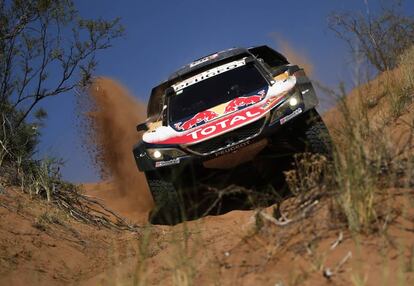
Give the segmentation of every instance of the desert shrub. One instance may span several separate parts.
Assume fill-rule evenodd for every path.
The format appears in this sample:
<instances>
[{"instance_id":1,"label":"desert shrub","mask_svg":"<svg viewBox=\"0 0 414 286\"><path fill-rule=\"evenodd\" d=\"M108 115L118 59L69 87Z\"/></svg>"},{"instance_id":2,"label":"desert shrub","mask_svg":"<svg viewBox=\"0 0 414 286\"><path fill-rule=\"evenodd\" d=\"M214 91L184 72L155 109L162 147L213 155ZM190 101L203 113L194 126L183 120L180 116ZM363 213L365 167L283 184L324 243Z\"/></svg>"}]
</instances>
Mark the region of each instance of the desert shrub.
<instances>
[{"instance_id":1,"label":"desert shrub","mask_svg":"<svg viewBox=\"0 0 414 286\"><path fill-rule=\"evenodd\" d=\"M351 230L359 232L368 232L379 229L379 222L388 215L383 213L388 211L382 200L389 195L392 188L401 187L411 187L414 176L412 167L414 160L412 153L413 123L399 117L406 114L412 96L406 80L394 81L377 81L370 87L365 86L355 89L350 98L347 94L344 87L340 86L339 91L330 91L339 99L334 112L334 125L330 124L330 132L334 139L335 144L333 162L324 162L319 156L303 154L296 157L295 169L286 173L286 180L292 193L299 195L305 194L317 189L331 198L333 202L332 213L333 217L346 223ZM378 88L378 102L374 107L367 103L366 90ZM399 97L395 99L401 105L397 110L392 105L388 104L396 91L400 92ZM389 78L398 78L400 67L394 71L390 71ZM400 129L399 133L392 133ZM369 92L374 94L375 90Z\"/></svg>"},{"instance_id":2,"label":"desert shrub","mask_svg":"<svg viewBox=\"0 0 414 286\"><path fill-rule=\"evenodd\" d=\"M413 45L409 48L400 56L399 61L399 67L401 68L403 87L408 90L412 92L414 88L414 45Z\"/></svg>"},{"instance_id":3,"label":"desert shrub","mask_svg":"<svg viewBox=\"0 0 414 286\"><path fill-rule=\"evenodd\" d=\"M304 194L310 191L315 188L319 188L323 182L324 174L326 174L326 170L328 162L327 158L323 155L307 153L297 154L294 157L294 169L285 172L285 178L290 190L294 195L299 196Z\"/></svg>"},{"instance_id":4,"label":"desert shrub","mask_svg":"<svg viewBox=\"0 0 414 286\"><path fill-rule=\"evenodd\" d=\"M410 165L412 161L410 136L405 137L403 142L399 142L384 130L396 124L395 119L396 113L384 113L383 118L374 120L373 113L369 113L369 109L363 102L364 94L356 94L361 100L354 102L351 107L343 92L343 98L340 99L338 111L342 117L341 125L336 128L340 130L337 143L332 173L333 183L337 195L335 197L337 213L346 218L349 228L356 231L369 231L376 228L375 222L384 210L384 206L378 202L387 192L390 188L400 186L402 178L408 180L412 177ZM398 90L406 96L408 91ZM399 108L398 115L400 115L403 109ZM404 100L400 96L399 101ZM405 108L407 103L403 103Z\"/></svg>"},{"instance_id":5,"label":"desert shrub","mask_svg":"<svg viewBox=\"0 0 414 286\"><path fill-rule=\"evenodd\" d=\"M64 225L64 223L67 219L66 215L62 212L60 210L54 209L49 209L51 210L47 210L39 215L39 216L35 218L35 220L33 224L34 227L42 231L46 231L49 227L50 224Z\"/></svg>"},{"instance_id":6,"label":"desert shrub","mask_svg":"<svg viewBox=\"0 0 414 286\"><path fill-rule=\"evenodd\" d=\"M347 43L352 53L358 58L363 58L376 69L381 72L387 70L393 69L397 66L400 55L414 43L414 18L404 10L402 1L395 0L388 3L381 1L381 9L376 13L371 13L368 6L366 13L344 12L340 12L332 13L328 20L330 29L334 31L336 35Z\"/></svg>"},{"instance_id":7,"label":"desert shrub","mask_svg":"<svg viewBox=\"0 0 414 286\"><path fill-rule=\"evenodd\" d=\"M406 109L412 101L414 96L414 44L399 56L399 64L396 70L391 73L392 77L388 80L393 81L386 84L387 88L387 93L390 105L390 113L391 117L396 118L402 114Z\"/></svg>"},{"instance_id":8,"label":"desert shrub","mask_svg":"<svg viewBox=\"0 0 414 286\"><path fill-rule=\"evenodd\" d=\"M59 170L61 163L55 159L44 159L35 163L37 164L33 164L28 174L22 177L23 180L26 180L26 189L28 189L31 194L35 194L44 197L50 202L56 187L61 185L61 179Z\"/></svg>"},{"instance_id":9,"label":"desert shrub","mask_svg":"<svg viewBox=\"0 0 414 286\"><path fill-rule=\"evenodd\" d=\"M39 141L39 128L41 125L42 118L31 123L22 122L21 124L17 125L17 123L21 115L20 111L7 104L8 105L1 105L0 114L0 168L3 163L14 163L17 157L31 158Z\"/></svg>"},{"instance_id":10,"label":"desert shrub","mask_svg":"<svg viewBox=\"0 0 414 286\"><path fill-rule=\"evenodd\" d=\"M35 0L25 1L13 0L11 1L0 1L0 138L0 167L5 164L15 166L15 162L19 160L24 163L33 157L39 138L39 129L42 125L42 119L46 118L46 113L43 109L39 108L39 104L48 98L72 91L77 87L87 85L97 64L95 57L98 51L109 48L112 40L123 34L123 28L119 23L119 18L110 21L102 19L94 20L82 18L72 1L62 0L55 1Z\"/></svg>"},{"instance_id":11,"label":"desert shrub","mask_svg":"<svg viewBox=\"0 0 414 286\"><path fill-rule=\"evenodd\" d=\"M414 91L414 46L412 45L404 52L398 54L398 65L392 70L385 71L371 81L356 88L349 95L342 84L337 91L326 89L330 96L337 98L337 105L331 118L332 122L330 133L334 135L335 143L334 161L327 172L324 183L333 195L334 200L333 215L345 221L350 229L357 231L370 231L377 228L379 220L385 216L386 207L378 202L389 194L390 190L395 187L411 187L413 180L412 166L414 161L412 149L413 145L413 123L407 113L412 106Z\"/></svg>"}]
</instances>

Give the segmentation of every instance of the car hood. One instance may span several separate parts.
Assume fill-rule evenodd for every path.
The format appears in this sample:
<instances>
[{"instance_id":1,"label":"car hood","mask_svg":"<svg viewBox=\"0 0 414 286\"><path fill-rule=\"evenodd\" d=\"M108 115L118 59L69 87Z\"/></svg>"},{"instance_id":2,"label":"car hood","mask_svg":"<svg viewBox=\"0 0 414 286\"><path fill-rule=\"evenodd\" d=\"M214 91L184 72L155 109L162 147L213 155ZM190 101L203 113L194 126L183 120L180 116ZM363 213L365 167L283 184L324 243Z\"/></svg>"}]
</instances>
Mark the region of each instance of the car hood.
<instances>
[{"instance_id":1,"label":"car hood","mask_svg":"<svg viewBox=\"0 0 414 286\"><path fill-rule=\"evenodd\" d=\"M143 138L144 142L156 144L194 144L217 136L255 121L264 116L274 107L284 99L284 95L292 89L296 83L296 77L290 76L285 79L277 82L267 88L260 90L255 94L236 98L230 101L210 109L201 112L189 118L182 121L173 123L172 126L161 126L153 130L144 133Z\"/></svg>"},{"instance_id":2,"label":"car hood","mask_svg":"<svg viewBox=\"0 0 414 286\"><path fill-rule=\"evenodd\" d=\"M170 124L175 130L180 132L184 132L188 130L196 128L209 122L215 120L246 108L259 102L265 99L268 89L267 85L265 87L259 90L233 99L229 101L200 112L192 116L185 118L184 119Z\"/></svg>"}]
</instances>

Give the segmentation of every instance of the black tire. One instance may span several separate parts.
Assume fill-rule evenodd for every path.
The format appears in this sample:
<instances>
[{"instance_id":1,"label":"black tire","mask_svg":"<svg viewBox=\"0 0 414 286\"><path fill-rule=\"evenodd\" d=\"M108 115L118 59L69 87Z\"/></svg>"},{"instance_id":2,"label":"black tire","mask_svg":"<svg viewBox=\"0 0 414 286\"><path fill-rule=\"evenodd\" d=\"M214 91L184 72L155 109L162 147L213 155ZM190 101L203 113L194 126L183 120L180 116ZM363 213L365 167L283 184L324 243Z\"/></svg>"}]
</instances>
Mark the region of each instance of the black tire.
<instances>
[{"instance_id":1,"label":"black tire","mask_svg":"<svg viewBox=\"0 0 414 286\"><path fill-rule=\"evenodd\" d=\"M303 120L299 123L300 127L298 129L300 133L298 139L303 143L302 147L303 151L323 155L328 159L331 160L333 155L333 147L331 138L328 130L325 124L320 116L316 110L310 110L303 118Z\"/></svg>"},{"instance_id":2,"label":"black tire","mask_svg":"<svg viewBox=\"0 0 414 286\"><path fill-rule=\"evenodd\" d=\"M306 138L306 143L308 144L309 148L312 153L317 153L325 156L328 158L332 158L332 141L327 128L321 118L309 125L305 132Z\"/></svg>"},{"instance_id":3,"label":"black tire","mask_svg":"<svg viewBox=\"0 0 414 286\"><path fill-rule=\"evenodd\" d=\"M170 225L174 225L183 221L182 203L179 195L176 189L172 183L168 179L164 178L159 174L155 171L150 171L145 174L147 179L148 185L154 201L155 205L154 209L150 212L149 217L149 222L152 224Z\"/></svg>"}]
</instances>

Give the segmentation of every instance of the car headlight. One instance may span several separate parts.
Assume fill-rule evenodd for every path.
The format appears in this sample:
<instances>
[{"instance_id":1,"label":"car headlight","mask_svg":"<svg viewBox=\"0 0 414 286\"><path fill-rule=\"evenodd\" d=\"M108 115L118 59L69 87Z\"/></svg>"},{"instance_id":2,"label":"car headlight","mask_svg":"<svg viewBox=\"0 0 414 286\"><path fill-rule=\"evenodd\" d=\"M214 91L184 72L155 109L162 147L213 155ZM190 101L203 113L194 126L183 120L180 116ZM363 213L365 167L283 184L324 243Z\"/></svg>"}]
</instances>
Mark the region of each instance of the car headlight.
<instances>
[{"instance_id":1,"label":"car headlight","mask_svg":"<svg viewBox=\"0 0 414 286\"><path fill-rule=\"evenodd\" d=\"M151 158L152 159L157 161L158 160L166 160L175 158L183 156L187 155L186 154L186 153L178 149L172 148L153 148L151 149L147 149L147 153Z\"/></svg>"},{"instance_id":2,"label":"car headlight","mask_svg":"<svg viewBox=\"0 0 414 286\"><path fill-rule=\"evenodd\" d=\"M299 100L296 96L292 96L292 97L288 99L288 104L291 106L289 107L294 107L298 105L299 101Z\"/></svg>"},{"instance_id":3,"label":"car headlight","mask_svg":"<svg viewBox=\"0 0 414 286\"><path fill-rule=\"evenodd\" d=\"M281 118L286 115L287 115L292 112L299 107L302 103L302 97L299 91L295 90L296 91L292 92L282 104L274 110L270 121L270 125L274 124L275 123Z\"/></svg>"}]
</instances>

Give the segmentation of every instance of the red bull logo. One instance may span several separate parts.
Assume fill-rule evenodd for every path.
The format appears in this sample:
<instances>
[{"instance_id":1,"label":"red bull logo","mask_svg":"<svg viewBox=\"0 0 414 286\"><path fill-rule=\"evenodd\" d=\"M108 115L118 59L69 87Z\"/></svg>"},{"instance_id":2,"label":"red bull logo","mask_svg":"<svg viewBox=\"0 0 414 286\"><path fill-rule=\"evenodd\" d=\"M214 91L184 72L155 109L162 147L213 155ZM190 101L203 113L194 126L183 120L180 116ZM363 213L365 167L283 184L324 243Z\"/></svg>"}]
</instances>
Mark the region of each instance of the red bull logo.
<instances>
[{"instance_id":1,"label":"red bull logo","mask_svg":"<svg viewBox=\"0 0 414 286\"><path fill-rule=\"evenodd\" d=\"M229 102L225 109L225 113L233 112L254 104L262 100L265 94L265 90L258 92L258 95L254 95L245 97L240 97L236 98Z\"/></svg>"},{"instance_id":2,"label":"red bull logo","mask_svg":"<svg viewBox=\"0 0 414 286\"><path fill-rule=\"evenodd\" d=\"M205 111L201 112L200 112L195 115L190 119L184 122L177 123L174 125L177 129L182 130L187 130L192 128L200 124L201 123L205 123L219 116L218 115L218 114L212 111L208 110Z\"/></svg>"}]
</instances>

